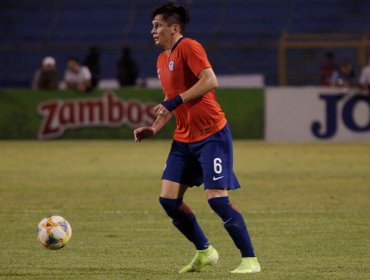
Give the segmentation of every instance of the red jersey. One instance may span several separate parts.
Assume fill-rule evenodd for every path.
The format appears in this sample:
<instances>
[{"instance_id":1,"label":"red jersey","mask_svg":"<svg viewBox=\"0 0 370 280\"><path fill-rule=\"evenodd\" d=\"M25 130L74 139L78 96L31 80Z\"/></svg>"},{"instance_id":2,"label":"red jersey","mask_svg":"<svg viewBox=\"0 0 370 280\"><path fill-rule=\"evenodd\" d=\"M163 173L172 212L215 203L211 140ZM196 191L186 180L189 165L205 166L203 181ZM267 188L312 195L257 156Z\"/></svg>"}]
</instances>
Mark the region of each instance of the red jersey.
<instances>
[{"instance_id":1,"label":"red jersey","mask_svg":"<svg viewBox=\"0 0 370 280\"><path fill-rule=\"evenodd\" d=\"M204 49L197 41L187 38L181 38L172 49L170 55L165 51L160 54L157 61L157 72L166 98L170 99L184 92L190 88L198 81L198 77L202 70L211 67ZM222 129L226 124L226 120L225 115L216 99L214 89L198 98L182 104L176 108L173 112L176 118L176 129L174 133L174 140L187 143L200 141L212 135Z\"/></svg>"}]
</instances>

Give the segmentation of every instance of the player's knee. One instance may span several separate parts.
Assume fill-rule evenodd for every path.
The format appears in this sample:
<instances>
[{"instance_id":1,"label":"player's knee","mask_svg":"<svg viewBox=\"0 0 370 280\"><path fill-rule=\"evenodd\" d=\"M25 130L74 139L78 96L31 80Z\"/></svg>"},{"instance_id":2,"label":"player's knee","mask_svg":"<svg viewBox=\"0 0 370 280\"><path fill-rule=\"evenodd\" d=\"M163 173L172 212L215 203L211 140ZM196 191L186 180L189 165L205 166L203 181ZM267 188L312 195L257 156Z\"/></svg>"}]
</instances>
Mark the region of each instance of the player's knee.
<instances>
[{"instance_id":1,"label":"player's knee","mask_svg":"<svg viewBox=\"0 0 370 280\"><path fill-rule=\"evenodd\" d=\"M225 226L227 222L231 221L231 218L236 215L235 214L231 206L231 204L228 197L216 197L208 200L208 202L210 206L217 215L222 219L225 224Z\"/></svg>"},{"instance_id":2,"label":"player's knee","mask_svg":"<svg viewBox=\"0 0 370 280\"><path fill-rule=\"evenodd\" d=\"M230 206L229 198L227 197L216 197L208 199L208 202L211 208L218 214L219 214L226 211Z\"/></svg>"},{"instance_id":3,"label":"player's knee","mask_svg":"<svg viewBox=\"0 0 370 280\"><path fill-rule=\"evenodd\" d=\"M160 197L159 200L160 203L163 208L166 212L168 216L174 219L177 215L179 206L182 204L182 199L171 199Z\"/></svg>"}]
</instances>

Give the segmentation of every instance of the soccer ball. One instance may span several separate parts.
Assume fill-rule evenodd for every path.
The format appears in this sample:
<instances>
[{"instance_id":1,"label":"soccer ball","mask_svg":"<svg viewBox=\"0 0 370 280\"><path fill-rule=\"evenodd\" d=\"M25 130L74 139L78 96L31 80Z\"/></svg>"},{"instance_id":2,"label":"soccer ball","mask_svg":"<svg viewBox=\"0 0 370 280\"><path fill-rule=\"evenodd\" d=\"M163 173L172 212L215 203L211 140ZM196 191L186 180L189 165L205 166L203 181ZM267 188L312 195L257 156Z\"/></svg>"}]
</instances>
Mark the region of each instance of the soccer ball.
<instances>
[{"instance_id":1,"label":"soccer ball","mask_svg":"<svg viewBox=\"0 0 370 280\"><path fill-rule=\"evenodd\" d=\"M63 248L67 244L71 238L72 234L72 229L68 221L63 218L64 217L58 216L49 216L42 219L38 225L37 230L37 239L44 247L48 249L55 250Z\"/></svg>"}]
</instances>

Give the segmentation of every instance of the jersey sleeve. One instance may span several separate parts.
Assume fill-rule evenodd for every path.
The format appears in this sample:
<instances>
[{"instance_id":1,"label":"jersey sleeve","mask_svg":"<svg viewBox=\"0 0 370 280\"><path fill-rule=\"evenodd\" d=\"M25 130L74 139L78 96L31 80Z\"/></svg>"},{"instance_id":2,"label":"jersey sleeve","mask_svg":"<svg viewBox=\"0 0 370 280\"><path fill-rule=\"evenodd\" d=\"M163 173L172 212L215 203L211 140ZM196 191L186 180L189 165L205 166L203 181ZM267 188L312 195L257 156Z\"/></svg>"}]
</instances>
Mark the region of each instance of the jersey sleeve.
<instances>
[{"instance_id":1,"label":"jersey sleeve","mask_svg":"<svg viewBox=\"0 0 370 280\"><path fill-rule=\"evenodd\" d=\"M207 68L211 68L211 65L208 59L205 51L201 44L193 40L187 42L185 47L184 50L184 54L187 65L192 72L196 77L198 77L202 70L206 69Z\"/></svg>"}]
</instances>

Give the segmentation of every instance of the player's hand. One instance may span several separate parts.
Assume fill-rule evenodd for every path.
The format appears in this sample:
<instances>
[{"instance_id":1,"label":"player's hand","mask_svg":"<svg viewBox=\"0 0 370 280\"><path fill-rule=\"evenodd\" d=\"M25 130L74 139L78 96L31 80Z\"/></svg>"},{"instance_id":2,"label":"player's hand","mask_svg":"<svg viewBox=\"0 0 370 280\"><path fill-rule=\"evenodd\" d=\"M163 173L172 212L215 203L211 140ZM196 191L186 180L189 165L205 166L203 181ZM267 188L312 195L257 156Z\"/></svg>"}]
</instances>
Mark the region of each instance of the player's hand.
<instances>
[{"instance_id":1,"label":"player's hand","mask_svg":"<svg viewBox=\"0 0 370 280\"><path fill-rule=\"evenodd\" d=\"M155 136L155 132L154 128L150 127L141 127L134 130L134 138L135 142L139 142L144 139L152 137L154 134Z\"/></svg>"},{"instance_id":2,"label":"player's hand","mask_svg":"<svg viewBox=\"0 0 370 280\"><path fill-rule=\"evenodd\" d=\"M170 113L162 104L159 104L153 108L153 112L158 116L165 116Z\"/></svg>"}]
</instances>

